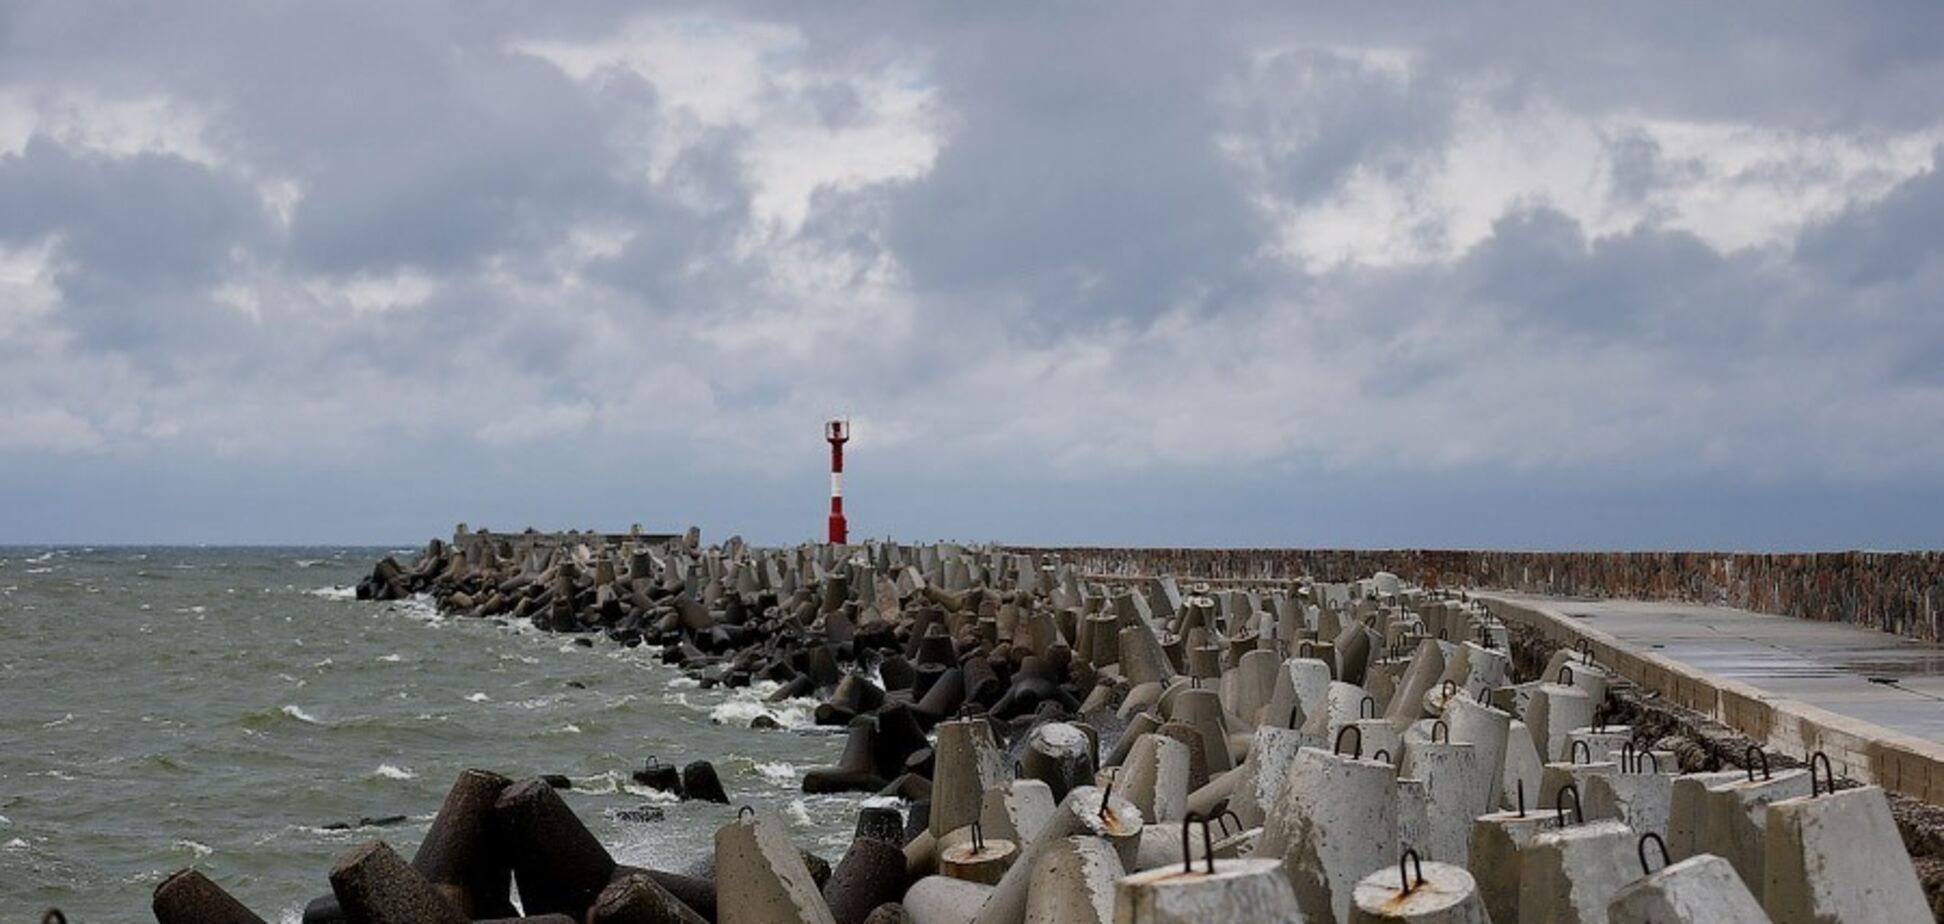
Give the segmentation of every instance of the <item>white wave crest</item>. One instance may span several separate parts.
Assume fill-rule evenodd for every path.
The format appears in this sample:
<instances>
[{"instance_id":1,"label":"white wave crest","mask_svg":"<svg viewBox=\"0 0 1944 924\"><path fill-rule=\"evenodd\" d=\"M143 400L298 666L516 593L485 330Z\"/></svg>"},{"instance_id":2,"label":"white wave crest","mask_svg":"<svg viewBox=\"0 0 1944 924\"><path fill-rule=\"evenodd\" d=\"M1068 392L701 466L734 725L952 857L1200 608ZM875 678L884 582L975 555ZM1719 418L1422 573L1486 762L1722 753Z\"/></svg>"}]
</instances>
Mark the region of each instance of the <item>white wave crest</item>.
<instances>
[{"instance_id":1,"label":"white wave crest","mask_svg":"<svg viewBox=\"0 0 1944 924\"><path fill-rule=\"evenodd\" d=\"M375 776L396 780L411 780L417 778L417 774L409 768L400 767L383 762L374 772Z\"/></svg>"},{"instance_id":2,"label":"white wave crest","mask_svg":"<svg viewBox=\"0 0 1944 924\"><path fill-rule=\"evenodd\" d=\"M354 587L346 586L329 586L305 590L306 594L326 599L348 601L356 599L356 591Z\"/></svg>"},{"instance_id":3,"label":"white wave crest","mask_svg":"<svg viewBox=\"0 0 1944 924\"><path fill-rule=\"evenodd\" d=\"M283 705L280 711L286 716L308 724L323 725L322 721L306 712L300 707L296 705Z\"/></svg>"},{"instance_id":4,"label":"white wave crest","mask_svg":"<svg viewBox=\"0 0 1944 924\"><path fill-rule=\"evenodd\" d=\"M474 703L485 703L490 701L490 697L483 692L474 692L466 697L466 701Z\"/></svg>"},{"instance_id":5,"label":"white wave crest","mask_svg":"<svg viewBox=\"0 0 1944 924\"><path fill-rule=\"evenodd\" d=\"M794 789L798 784L799 772L793 764L783 761L772 761L755 763L753 769L768 782L776 786Z\"/></svg>"},{"instance_id":6,"label":"white wave crest","mask_svg":"<svg viewBox=\"0 0 1944 924\"><path fill-rule=\"evenodd\" d=\"M789 804L787 812L793 824L802 827L811 827L814 823L807 805L803 799L795 799Z\"/></svg>"},{"instance_id":7,"label":"white wave crest","mask_svg":"<svg viewBox=\"0 0 1944 924\"><path fill-rule=\"evenodd\" d=\"M213 853L213 848L192 840L180 839L171 842L171 847L188 850L197 858L206 857Z\"/></svg>"}]
</instances>

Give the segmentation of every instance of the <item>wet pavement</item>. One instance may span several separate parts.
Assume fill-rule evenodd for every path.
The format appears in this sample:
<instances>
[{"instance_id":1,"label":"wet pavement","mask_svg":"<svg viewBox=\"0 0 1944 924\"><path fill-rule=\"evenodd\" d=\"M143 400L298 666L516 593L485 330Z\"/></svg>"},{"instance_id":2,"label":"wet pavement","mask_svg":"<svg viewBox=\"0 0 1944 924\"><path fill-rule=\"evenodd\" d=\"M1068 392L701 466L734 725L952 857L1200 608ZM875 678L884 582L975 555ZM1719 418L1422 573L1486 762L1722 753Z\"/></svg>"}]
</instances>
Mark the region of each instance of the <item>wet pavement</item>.
<instances>
[{"instance_id":1,"label":"wet pavement","mask_svg":"<svg viewBox=\"0 0 1944 924\"><path fill-rule=\"evenodd\" d=\"M1735 680L1772 693L1929 740L1944 742L1944 646L1928 645L1873 630L1697 604L1612 600L1588 600L1507 593L1477 594L1550 609L1635 646L1687 664L1721 678Z\"/></svg>"}]
</instances>

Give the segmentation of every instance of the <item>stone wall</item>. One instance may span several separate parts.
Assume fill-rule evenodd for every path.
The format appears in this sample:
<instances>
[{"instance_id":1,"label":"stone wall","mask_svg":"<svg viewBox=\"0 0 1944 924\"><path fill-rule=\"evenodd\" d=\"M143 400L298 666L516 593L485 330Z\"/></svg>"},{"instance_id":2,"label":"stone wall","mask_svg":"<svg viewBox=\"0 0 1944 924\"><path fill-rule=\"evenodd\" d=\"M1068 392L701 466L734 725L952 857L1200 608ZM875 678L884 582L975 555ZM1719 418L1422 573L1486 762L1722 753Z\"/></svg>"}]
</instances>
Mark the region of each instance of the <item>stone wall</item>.
<instances>
[{"instance_id":1,"label":"stone wall","mask_svg":"<svg viewBox=\"0 0 1944 924\"><path fill-rule=\"evenodd\" d=\"M1435 550L1076 548L1020 548L1016 551L1058 554L1091 572L1105 574L1171 573L1178 576L1233 580L1288 580L1305 574L1327 581L1353 580L1383 569L1425 586L1472 587L1559 595L1701 602L1810 619L1850 623L1926 641L1944 641L1944 552L1847 552L1765 554L1714 552L1542 552Z\"/></svg>"}]
</instances>

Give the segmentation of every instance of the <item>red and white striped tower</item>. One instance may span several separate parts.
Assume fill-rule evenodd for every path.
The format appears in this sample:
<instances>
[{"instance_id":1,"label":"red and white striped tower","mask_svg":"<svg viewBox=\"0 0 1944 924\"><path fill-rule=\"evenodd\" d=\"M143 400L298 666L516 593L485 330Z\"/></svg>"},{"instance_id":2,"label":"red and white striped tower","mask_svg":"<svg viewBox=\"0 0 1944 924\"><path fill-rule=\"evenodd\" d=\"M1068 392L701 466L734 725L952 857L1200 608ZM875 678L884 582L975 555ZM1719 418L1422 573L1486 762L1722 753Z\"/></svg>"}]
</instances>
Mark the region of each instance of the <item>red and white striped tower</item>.
<instances>
[{"instance_id":1,"label":"red and white striped tower","mask_svg":"<svg viewBox=\"0 0 1944 924\"><path fill-rule=\"evenodd\" d=\"M831 501L828 522L828 541L833 544L845 544L847 540L847 524L843 511L842 496L843 446L850 437L850 427L848 419L832 419L826 423L826 439L831 448Z\"/></svg>"}]
</instances>

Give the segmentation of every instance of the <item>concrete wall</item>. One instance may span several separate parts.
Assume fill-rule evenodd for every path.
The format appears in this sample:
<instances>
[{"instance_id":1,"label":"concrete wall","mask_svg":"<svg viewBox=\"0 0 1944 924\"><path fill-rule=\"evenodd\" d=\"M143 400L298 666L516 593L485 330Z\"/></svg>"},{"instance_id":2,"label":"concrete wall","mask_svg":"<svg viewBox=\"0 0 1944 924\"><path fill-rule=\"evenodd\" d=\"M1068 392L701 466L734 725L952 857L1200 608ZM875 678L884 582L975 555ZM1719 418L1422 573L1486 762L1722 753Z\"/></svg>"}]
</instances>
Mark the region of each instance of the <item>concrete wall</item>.
<instances>
[{"instance_id":1,"label":"concrete wall","mask_svg":"<svg viewBox=\"0 0 1944 924\"><path fill-rule=\"evenodd\" d=\"M1429 550L1082 548L1016 548L1019 552L1055 552L1092 572L1104 574L1170 573L1182 577L1284 580L1307 574L1322 580L1352 580L1384 569L1426 586L1474 587L1560 595L1702 602L1809 619L1850 623L1926 641L1944 641L1944 552L1849 552L1770 554L1711 552L1546 552Z\"/></svg>"},{"instance_id":2,"label":"concrete wall","mask_svg":"<svg viewBox=\"0 0 1944 924\"><path fill-rule=\"evenodd\" d=\"M1499 618L1534 628L1562 647L1575 647L1582 639L1591 645L1595 659L1640 686L1744 733L1770 750L1798 757L1820 750L1829 756L1834 773L1935 804L1944 805L1944 743L1932 742L1829 711L1812 704L1773 695L1741 682L1713 677L1702 670L1633 646L1545 607L1487 597L1486 604Z\"/></svg>"}]
</instances>

